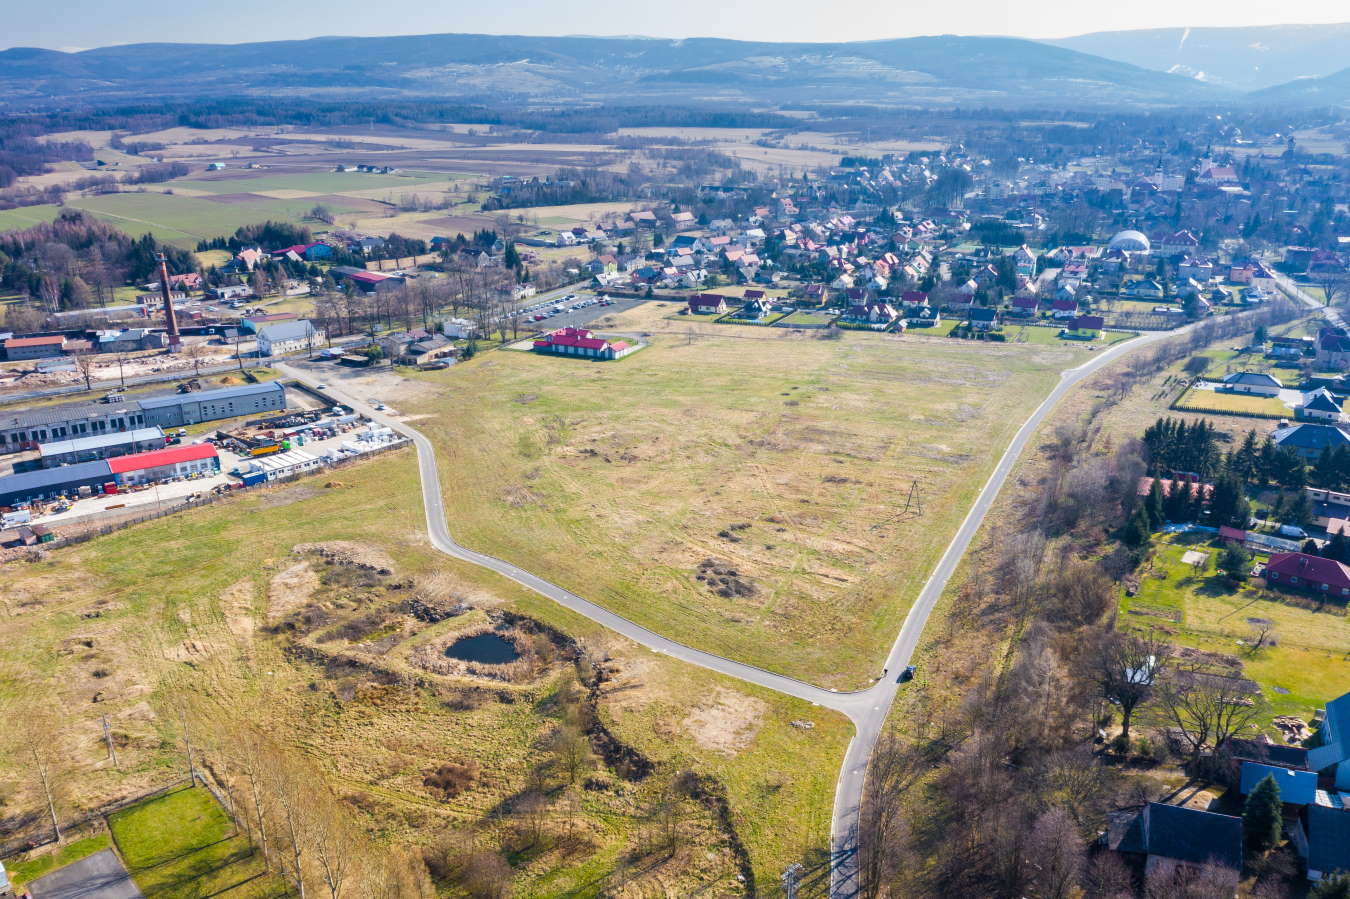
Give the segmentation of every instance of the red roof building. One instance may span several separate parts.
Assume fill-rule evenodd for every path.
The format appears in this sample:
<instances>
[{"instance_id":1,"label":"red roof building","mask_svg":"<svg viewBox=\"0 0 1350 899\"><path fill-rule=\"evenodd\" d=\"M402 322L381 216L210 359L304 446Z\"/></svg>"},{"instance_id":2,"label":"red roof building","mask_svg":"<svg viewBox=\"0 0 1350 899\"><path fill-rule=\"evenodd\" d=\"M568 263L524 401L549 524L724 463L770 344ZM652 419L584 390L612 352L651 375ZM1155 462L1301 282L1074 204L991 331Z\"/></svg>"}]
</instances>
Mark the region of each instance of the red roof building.
<instances>
[{"instance_id":1,"label":"red roof building","mask_svg":"<svg viewBox=\"0 0 1350 899\"><path fill-rule=\"evenodd\" d=\"M1299 552L1271 554L1265 569L1265 578L1269 586L1314 593L1343 599L1350 599L1350 568L1337 561Z\"/></svg>"},{"instance_id":2,"label":"red roof building","mask_svg":"<svg viewBox=\"0 0 1350 899\"><path fill-rule=\"evenodd\" d=\"M169 446L163 449L117 457L106 461L117 483L131 485L156 481L193 474L209 474L219 471L220 466L218 454L215 447L208 443Z\"/></svg>"},{"instance_id":3,"label":"red roof building","mask_svg":"<svg viewBox=\"0 0 1350 899\"><path fill-rule=\"evenodd\" d=\"M566 327L548 333L533 342L533 346L536 351L541 352L595 359L610 360L621 358L635 348L623 341L611 341L597 337L589 330L570 327Z\"/></svg>"}]
</instances>

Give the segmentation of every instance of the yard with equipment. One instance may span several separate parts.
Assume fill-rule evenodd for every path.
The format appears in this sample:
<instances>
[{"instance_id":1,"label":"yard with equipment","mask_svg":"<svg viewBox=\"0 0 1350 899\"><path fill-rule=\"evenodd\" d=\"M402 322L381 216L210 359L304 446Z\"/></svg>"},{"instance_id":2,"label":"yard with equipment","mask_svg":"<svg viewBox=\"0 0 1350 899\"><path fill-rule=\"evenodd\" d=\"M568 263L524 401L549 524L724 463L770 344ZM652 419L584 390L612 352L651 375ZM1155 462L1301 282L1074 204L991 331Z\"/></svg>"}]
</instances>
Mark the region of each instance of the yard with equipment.
<instances>
[{"instance_id":1,"label":"yard with equipment","mask_svg":"<svg viewBox=\"0 0 1350 899\"><path fill-rule=\"evenodd\" d=\"M681 326L665 320L669 304L655 303L596 323L610 333L628 333L637 321L668 334L618 365L512 353L484 354L446 375L418 375L432 384L453 377L454 389L400 404L442 451L445 499L454 536L467 546L513 561L664 635L700 648L828 686L850 688L868 683L911 601L1016 427L1078 354L1068 348L966 343L851 332L838 340L815 340L781 328L736 328L692 320Z\"/></svg>"},{"instance_id":2,"label":"yard with equipment","mask_svg":"<svg viewBox=\"0 0 1350 899\"><path fill-rule=\"evenodd\" d=\"M1210 537L1176 534L1158 545L1139 573L1138 592L1121 600L1121 628L1142 631L1155 628L1175 645L1224 658L1261 686L1274 714L1298 716L1308 723L1328 699L1350 690L1350 661L1344 648L1350 644L1350 625L1344 604L1266 589L1259 580L1236 584L1215 567L1223 548L1209 545ZM1188 564L1183 557L1192 551L1205 557L1196 564Z\"/></svg>"}]
</instances>

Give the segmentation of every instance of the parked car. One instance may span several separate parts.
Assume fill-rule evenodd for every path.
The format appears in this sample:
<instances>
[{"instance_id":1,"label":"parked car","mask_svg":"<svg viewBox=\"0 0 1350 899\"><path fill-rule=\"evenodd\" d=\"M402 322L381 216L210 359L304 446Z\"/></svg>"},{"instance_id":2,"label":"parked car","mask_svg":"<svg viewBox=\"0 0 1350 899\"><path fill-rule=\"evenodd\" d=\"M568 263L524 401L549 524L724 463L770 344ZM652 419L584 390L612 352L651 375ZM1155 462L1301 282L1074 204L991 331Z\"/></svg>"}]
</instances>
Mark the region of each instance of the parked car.
<instances>
[{"instance_id":1,"label":"parked car","mask_svg":"<svg viewBox=\"0 0 1350 899\"><path fill-rule=\"evenodd\" d=\"M916 669L914 665L908 665L901 673L897 679L897 683L904 683L913 679Z\"/></svg>"}]
</instances>

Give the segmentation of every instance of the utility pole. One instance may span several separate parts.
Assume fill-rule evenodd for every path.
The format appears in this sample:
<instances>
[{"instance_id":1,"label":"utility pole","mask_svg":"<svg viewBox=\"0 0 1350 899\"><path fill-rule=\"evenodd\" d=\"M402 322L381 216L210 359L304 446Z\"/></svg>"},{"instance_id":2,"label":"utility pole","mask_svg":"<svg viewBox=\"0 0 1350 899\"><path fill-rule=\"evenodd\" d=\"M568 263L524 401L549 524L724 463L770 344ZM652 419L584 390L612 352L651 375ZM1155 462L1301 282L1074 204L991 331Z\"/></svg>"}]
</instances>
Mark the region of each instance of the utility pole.
<instances>
[{"instance_id":1,"label":"utility pole","mask_svg":"<svg viewBox=\"0 0 1350 899\"><path fill-rule=\"evenodd\" d=\"M786 868L781 876L784 889L785 899L796 899L799 876L804 867L799 863L793 863Z\"/></svg>"},{"instance_id":2,"label":"utility pole","mask_svg":"<svg viewBox=\"0 0 1350 899\"><path fill-rule=\"evenodd\" d=\"M119 767L119 764L113 739L106 715L103 715L101 719L109 758L115 767Z\"/></svg>"},{"instance_id":3,"label":"utility pole","mask_svg":"<svg viewBox=\"0 0 1350 899\"><path fill-rule=\"evenodd\" d=\"M195 786L197 781L192 747L185 708L180 706L180 718L186 750L190 781L190 785Z\"/></svg>"}]
</instances>

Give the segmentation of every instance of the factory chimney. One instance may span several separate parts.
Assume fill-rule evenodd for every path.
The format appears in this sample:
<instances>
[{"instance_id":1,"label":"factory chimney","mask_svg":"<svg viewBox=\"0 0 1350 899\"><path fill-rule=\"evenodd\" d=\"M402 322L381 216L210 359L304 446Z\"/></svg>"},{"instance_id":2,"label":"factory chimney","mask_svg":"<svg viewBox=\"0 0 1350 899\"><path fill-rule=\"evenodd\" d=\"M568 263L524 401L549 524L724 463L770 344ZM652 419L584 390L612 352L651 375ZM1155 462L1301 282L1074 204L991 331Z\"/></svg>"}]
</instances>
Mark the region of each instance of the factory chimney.
<instances>
[{"instance_id":1,"label":"factory chimney","mask_svg":"<svg viewBox=\"0 0 1350 899\"><path fill-rule=\"evenodd\" d=\"M165 253L158 253L160 287L162 294L167 335L168 349L169 353L175 353L179 350L181 343L175 310L172 302L170 281Z\"/></svg>"}]
</instances>

